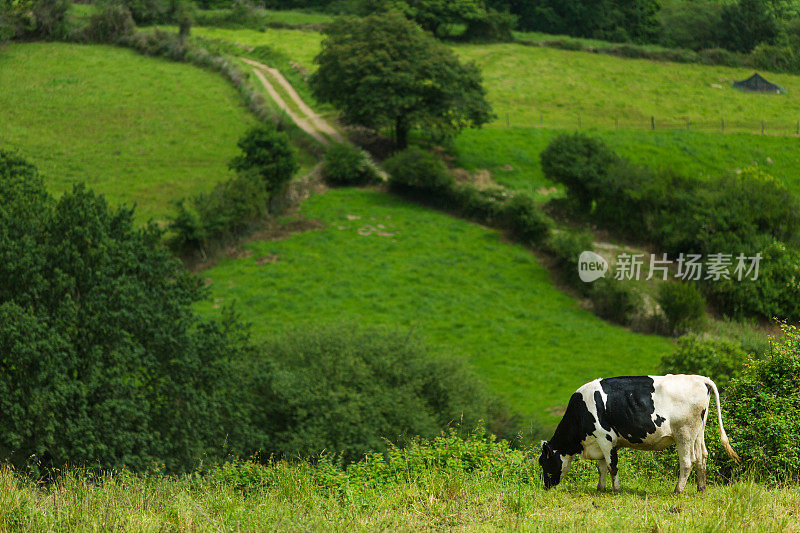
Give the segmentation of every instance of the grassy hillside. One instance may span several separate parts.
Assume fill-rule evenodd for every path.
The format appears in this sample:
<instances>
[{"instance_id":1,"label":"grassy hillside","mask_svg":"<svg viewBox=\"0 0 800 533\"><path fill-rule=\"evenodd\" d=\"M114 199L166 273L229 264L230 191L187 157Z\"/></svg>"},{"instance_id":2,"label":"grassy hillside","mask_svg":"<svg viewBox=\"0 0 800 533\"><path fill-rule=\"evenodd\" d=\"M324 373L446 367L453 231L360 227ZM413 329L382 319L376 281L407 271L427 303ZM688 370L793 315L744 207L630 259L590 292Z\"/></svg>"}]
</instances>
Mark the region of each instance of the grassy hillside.
<instances>
[{"instance_id":1,"label":"grassy hillside","mask_svg":"<svg viewBox=\"0 0 800 533\"><path fill-rule=\"evenodd\" d=\"M795 193L800 194L800 182L797 171L800 166L800 141L792 137L776 137L745 134L719 134L679 131L663 131L611 130L589 129L586 133L600 137L620 154L638 163L646 164L654 168L668 167L702 179L711 176L755 165L785 182ZM489 170L494 180L503 185L530 193L545 192L553 185L543 176L538 155L557 134L574 130L562 130L531 127L491 128L476 130L466 130L456 138L453 149L457 165L472 171L483 169Z\"/></svg>"},{"instance_id":2,"label":"grassy hillside","mask_svg":"<svg viewBox=\"0 0 800 533\"><path fill-rule=\"evenodd\" d=\"M670 123L684 128L686 118L693 122L711 122L715 128L725 119L729 129L740 124L748 126L747 131L760 131L761 119L769 123L793 124L800 119L800 77L787 74L767 74L770 80L785 87L789 94L777 95L746 93L732 87L732 81L750 77L752 70L747 69L689 64L662 63L646 60L619 58L605 55L509 44L488 45L459 45L454 48L463 59L475 61L483 71L489 98L499 116L498 123L505 123L506 112L510 115L514 126L533 126L539 124L543 113L545 126L574 127L580 114L582 125L613 129L615 116L619 117L622 125L650 126L650 116L655 116L657 124Z\"/></svg>"},{"instance_id":3,"label":"grassy hillside","mask_svg":"<svg viewBox=\"0 0 800 533\"><path fill-rule=\"evenodd\" d=\"M551 423L555 420L547 409L564 405L571 392L585 382L603 376L656 372L660 356L671 351L672 343L662 337L639 335L606 323L579 307L576 301L553 287L548 273L525 248L507 243L494 231L375 192L359 190L333 190L305 201L301 215L321 222L325 228L296 234L284 240L248 243L243 258L231 259L203 273L210 285L212 300L201 309L207 312L234 301L246 320L253 324L255 336L262 339L289 323L324 323L345 320L411 328L421 333L440 353L454 353L469 359L494 390L506 398L516 410Z\"/></svg>"},{"instance_id":4,"label":"grassy hillside","mask_svg":"<svg viewBox=\"0 0 800 533\"><path fill-rule=\"evenodd\" d=\"M234 89L220 76L189 65L141 56L122 48L52 43L6 45L0 56L0 147L15 149L39 167L53 192L61 192L82 180L114 202L137 202L140 218L163 217L170 199L202 191L230 175L226 162L237 153L236 142L252 121Z\"/></svg>"}]
</instances>

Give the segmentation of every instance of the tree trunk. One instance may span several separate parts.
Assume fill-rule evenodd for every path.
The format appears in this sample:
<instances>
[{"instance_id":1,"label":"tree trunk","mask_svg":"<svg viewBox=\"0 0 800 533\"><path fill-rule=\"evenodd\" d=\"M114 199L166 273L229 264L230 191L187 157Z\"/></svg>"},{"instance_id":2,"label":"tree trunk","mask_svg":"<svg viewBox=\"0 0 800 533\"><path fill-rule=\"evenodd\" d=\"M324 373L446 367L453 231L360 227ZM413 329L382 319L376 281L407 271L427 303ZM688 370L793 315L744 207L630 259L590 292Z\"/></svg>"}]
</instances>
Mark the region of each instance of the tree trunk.
<instances>
[{"instance_id":1,"label":"tree trunk","mask_svg":"<svg viewBox=\"0 0 800 533\"><path fill-rule=\"evenodd\" d=\"M400 150L407 148L408 144L408 138L409 128L407 122L404 117L397 117L395 124L395 139L397 148L402 149Z\"/></svg>"}]
</instances>

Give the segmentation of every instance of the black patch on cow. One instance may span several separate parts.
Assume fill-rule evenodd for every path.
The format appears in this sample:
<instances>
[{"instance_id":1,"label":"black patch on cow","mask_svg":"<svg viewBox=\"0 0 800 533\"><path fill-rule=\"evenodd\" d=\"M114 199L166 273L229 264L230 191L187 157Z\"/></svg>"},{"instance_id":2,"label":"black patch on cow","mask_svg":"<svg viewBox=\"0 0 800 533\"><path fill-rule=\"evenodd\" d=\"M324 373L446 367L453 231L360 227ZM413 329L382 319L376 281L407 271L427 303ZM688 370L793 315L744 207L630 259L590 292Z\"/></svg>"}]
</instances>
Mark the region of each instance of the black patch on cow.
<instances>
[{"instance_id":1,"label":"black patch on cow","mask_svg":"<svg viewBox=\"0 0 800 533\"><path fill-rule=\"evenodd\" d=\"M701 421L705 420L706 410L707 409L703 409L701 413L701 418L700 416Z\"/></svg>"},{"instance_id":2,"label":"black patch on cow","mask_svg":"<svg viewBox=\"0 0 800 533\"><path fill-rule=\"evenodd\" d=\"M559 423L552 438L549 442L544 443L539 462L542 468L545 488L549 488L556 485L560 482L562 463L561 456L570 456L582 452L582 443L588 436L594 433L595 427L595 419L589 410L580 393L576 392L571 397L563 417Z\"/></svg>"},{"instance_id":3,"label":"black patch on cow","mask_svg":"<svg viewBox=\"0 0 800 533\"><path fill-rule=\"evenodd\" d=\"M564 415L557 427L550 443L555 450L565 455L573 455L582 452L582 443L586 437L594 433L595 427L595 418L589 410L580 393L576 392L571 397Z\"/></svg>"},{"instance_id":4,"label":"black patch on cow","mask_svg":"<svg viewBox=\"0 0 800 533\"><path fill-rule=\"evenodd\" d=\"M618 455L617 450L615 447L610 450L610 458L609 471L611 472L612 476L616 476L618 472Z\"/></svg>"},{"instance_id":5,"label":"black patch on cow","mask_svg":"<svg viewBox=\"0 0 800 533\"><path fill-rule=\"evenodd\" d=\"M610 436L612 435L606 434L605 436L608 441L611 442L613 441L612 437Z\"/></svg>"},{"instance_id":6,"label":"black patch on cow","mask_svg":"<svg viewBox=\"0 0 800 533\"><path fill-rule=\"evenodd\" d=\"M666 419L660 416L661 415L656 415L656 418L654 422L657 427L660 427Z\"/></svg>"},{"instance_id":7,"label":"black patch on cow","mask_svg":"<svg viewBox=\"0 0 800 533\"><path fill-rule=\"evenodd\" d=\"M629 442L635 444L643 442L647 435L656 431L656 425L653 421L654 408L653 395L655 391L653 378L646 376L627 376L600 380L600 385L607 397L605 404L599 391L595 392L595 400L598 417L598 421L603 428L609 431L614 431Z\"/></svg>"},{"instance_id":8,"label":"black patch on cow","mask_svg":"<svg viewBox=\"0 0 800 533\"><path fill-rule=\"evenodd\" d=\"M713 390L711 386L707 383L706 382L706 386L709 397L711 397L713 394Z\"/></svg>"}]
</instances>

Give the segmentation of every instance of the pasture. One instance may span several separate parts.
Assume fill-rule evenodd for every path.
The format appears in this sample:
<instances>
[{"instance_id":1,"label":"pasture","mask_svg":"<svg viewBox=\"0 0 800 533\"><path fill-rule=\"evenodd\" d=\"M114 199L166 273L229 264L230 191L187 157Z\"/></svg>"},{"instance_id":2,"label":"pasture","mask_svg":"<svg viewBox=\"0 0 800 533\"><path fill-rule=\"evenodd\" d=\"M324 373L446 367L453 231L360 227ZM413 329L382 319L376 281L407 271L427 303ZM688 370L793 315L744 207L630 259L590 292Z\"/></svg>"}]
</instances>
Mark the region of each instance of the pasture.
<instances>
[{"instance_id":1,"label":"pasture","mask_svg":"<svg viewBox=\"0 0 800 533\"><path fill-rule=\"evenodd\" d=\"M384 325L417 330L437 351L467 358L491 387L525 417L533 416L549 425L557 421L555 414L578 386L599 376L656 372L661 356L672 351L673 343L662 337L637 334L606 323L580 307L577 301L554 287L549 274L526 248L506 242L498 232L373 191L341 189L310 197L302 206L299 214L324 226L278 240L250 242L233 257L202 273L210 287L211 300L199 307L208 316L234 301L245 321L251 323L255 338L263 340L287 323L334 323L343 319L367 325Z\"/></svg>"},{"instance_id":2,"label":"pasture","mask_svg":"<svg viewBox=\"0 0 800 533\"><path fill-rule=\"evenodd\" d=\"M223 471L221 475L174 477L152 474L138 476L127 471L97 476L70 471L49 486L38 485L5 469L0 472L0 527L6 530L25 528L36 531L114 530L119 531L247 531L264 529L329 531L506 530L539 531L743 531L764 532L800 530L797 520L800 492L797 486L771 487L744 481L712 486L701 496L692 489L682 496L671 495L672 481L668 476L627 476L621 494L595 492L592 480L594 468L579 462L584 475L571 471L568 486L545 492L537 478L526 480L502 479L490 472L463 473L431 469L401 482L377 486L354 483L339 493L320 482L318 471L307 464L278 463L262 470Z\"/></svg>"},{"instance_id":3,"label":"pasture","mask_svg":"<svg viewBox=\"0 0 800 533\"><path fill-rule=\"evenodd\" d=\"M219 75L185 64L141 56L132 51L116 47L52 43L8 44L0 55L0 144L6 149L15 149L39 168L53 192L60 193L78 182L84 182L114 203L137 203L139 219L163 219L172 199L208 190L217 182L232 176L226 165L237 152L236 141L254 120L242 104L234 88Z\"/></svg>"}]
</instances>

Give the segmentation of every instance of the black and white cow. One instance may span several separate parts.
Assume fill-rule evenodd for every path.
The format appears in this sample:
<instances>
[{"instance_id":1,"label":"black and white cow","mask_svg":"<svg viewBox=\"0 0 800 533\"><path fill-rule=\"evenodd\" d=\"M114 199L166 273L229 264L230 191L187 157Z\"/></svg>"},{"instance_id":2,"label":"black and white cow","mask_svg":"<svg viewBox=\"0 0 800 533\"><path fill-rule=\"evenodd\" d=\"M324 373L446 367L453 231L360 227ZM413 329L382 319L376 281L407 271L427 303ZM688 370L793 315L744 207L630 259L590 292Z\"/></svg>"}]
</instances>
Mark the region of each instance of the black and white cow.
<instances>
[{"instance_id":1,"label":"black and white cow","mask_svg":"<svg viewBox=\"0 0 800 533\"><path fill-rule=\"evenodd\" d=\"M620 490L617 465L617 449L626 447L644 450L661 450L673 444L677 446L680 468L679 478L674 492L679 493L684 489L693 466L696 467L698 491L705 491L705 477L708 452L703 438L711 393L716 400L721 442L732 459L738 463L740 459L730 445L723 425L718 391L712 379L696 375L670 375L663 376L639 376L598 379L581 386L570 398L566 411L550 441L543 442L539 462L543 470L544 486L548 489L558 484L568 470L571 462L576 455L597 461L599 474L598 490L605 490L606 474L611 471L614 492Z\"/></svg>"}]
</instances>

